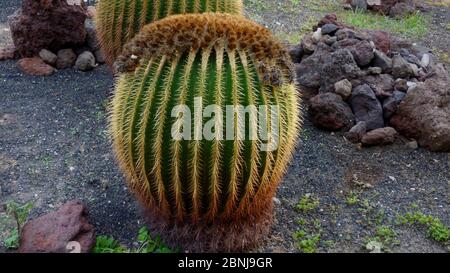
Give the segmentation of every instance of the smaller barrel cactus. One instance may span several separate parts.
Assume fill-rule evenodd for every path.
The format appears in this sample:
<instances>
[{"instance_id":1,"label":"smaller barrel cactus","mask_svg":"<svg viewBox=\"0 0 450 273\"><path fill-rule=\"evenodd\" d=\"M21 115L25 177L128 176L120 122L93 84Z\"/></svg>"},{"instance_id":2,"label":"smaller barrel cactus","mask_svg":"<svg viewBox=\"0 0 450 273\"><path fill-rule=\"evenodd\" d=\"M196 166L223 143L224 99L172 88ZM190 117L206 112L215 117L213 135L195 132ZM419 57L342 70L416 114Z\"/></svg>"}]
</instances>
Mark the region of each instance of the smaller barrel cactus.
<instances>
[{"instance_id":1,"label":"smaller barrel cactus","mask_svg":"<svg viewBox=\"0 0 450 273\"><path fill-rule=\"evenodd\" d=\"M139 32L141 28L147 24L171 15L189 13L220 12L234 14L242 14L243 5L241 0L99 0L96 7L97 11L96 17L97 33L102 51L105 57L105 62L111 66L119 54L126 43L133 38L135 34Z\"/></svg>"}]
</instances>

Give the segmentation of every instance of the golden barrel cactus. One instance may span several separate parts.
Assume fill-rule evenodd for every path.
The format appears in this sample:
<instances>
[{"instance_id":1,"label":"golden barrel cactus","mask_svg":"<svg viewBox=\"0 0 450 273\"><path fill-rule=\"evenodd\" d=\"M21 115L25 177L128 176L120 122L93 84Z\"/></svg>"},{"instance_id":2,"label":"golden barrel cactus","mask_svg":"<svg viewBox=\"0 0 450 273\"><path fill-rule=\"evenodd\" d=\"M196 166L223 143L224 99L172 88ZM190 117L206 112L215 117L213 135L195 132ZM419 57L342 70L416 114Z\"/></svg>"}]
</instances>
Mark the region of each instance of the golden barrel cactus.
<instances>
[{"instance_id":1,"label":"golden barrel cactus","mask_svg":"<svg viewBox=\"0 0 450 273\"><path fill-rule=\"evenodd\" d=\"M294 75L290 59L282 44L276 41L268 29L240 16L215 13L175 15L148 25L127 45L116 63L119 72L111 108L110 120L115 152L119 163L126 176L129 186L150 214L153 224L166 239L192 251L234 251L243 250L255 245L269 230L272 214L273 198L294 151L301 124L300 99L293 81ZM260 134L265 130L271 138L251 137L257 130ZM179 113L173 110L183 105L189 110ZM208 128L212 128L213 137L207 137ZM236 111L240 106L250 111L242 112ZM186 133L182 139L176 132ZM208 108L215 110L205 115Z\"/></svg>"},{"instance_id":2,"label":"golden barrel cactus","mask_svg":"<svg viewBox=\"0 0 450 273\"><path fill-rule=\"evenodd\" d=\"M112 66L115 59L121 52L123 46L137 34L143 26L154 21L164 18L171 15L189 13L220 12L234 14L242 14L243 7L242 0L99 0L96 7L97 12L95 18L97 29L97 33L103 54L108 65Z\"/></svg>"}]
</instances>

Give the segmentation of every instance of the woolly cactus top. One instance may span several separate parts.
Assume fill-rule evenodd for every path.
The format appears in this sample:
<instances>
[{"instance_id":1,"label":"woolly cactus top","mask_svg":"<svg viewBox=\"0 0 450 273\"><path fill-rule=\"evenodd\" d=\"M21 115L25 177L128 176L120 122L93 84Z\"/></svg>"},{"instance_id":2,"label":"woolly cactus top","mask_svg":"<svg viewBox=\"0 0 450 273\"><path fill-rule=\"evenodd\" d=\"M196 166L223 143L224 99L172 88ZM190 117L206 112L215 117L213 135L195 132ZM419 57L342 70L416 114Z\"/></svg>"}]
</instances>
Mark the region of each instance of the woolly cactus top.
<instances>
[{"instance_id":1,"label":"woolly cactus top","mask_svg":"<svg viewBox=\"0 0 450 273\"><path fill-rule=\"evenodd\" d=\"M289 56L283 45L274 38L269 30L241 16L235 15L215 13L206 13L202 14L195 14L177 15L169 17L145 26L137 36L127 44L116 62L116 68L118 72L131 72L135 70L141 59L148 59L155 55L173 57L179 54L210 48L223 47L226 51L240 50L245 51L253 60L264 83L276 86L284 84L283 80L292 83L294 78L293 66Z\"/></svg>"}]
</instances>

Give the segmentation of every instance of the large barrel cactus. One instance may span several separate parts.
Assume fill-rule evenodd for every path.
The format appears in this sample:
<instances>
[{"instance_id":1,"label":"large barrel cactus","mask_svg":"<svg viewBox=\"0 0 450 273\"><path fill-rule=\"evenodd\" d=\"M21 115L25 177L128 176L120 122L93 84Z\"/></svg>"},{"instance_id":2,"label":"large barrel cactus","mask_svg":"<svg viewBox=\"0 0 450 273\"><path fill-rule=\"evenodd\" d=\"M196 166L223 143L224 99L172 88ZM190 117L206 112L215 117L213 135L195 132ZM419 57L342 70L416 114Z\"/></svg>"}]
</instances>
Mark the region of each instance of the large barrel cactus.
<instances>
[{"instance_id":1,"label":"large barrel cactus","mask_svg":"<svg viewBox=\"0 0 450 273\"><path fill-rule=\"evenodd\" d=\"M253 246L268 232L272 216L273 197L294 151L301 123L299 104L300 100L293 81L292 63L283 46L277 42L268 30L240 16L215 13L175 15L148 25L127 45L116 63L119 72L114 96L111 105L111 131L114 142L114 149L122 169L126 175L130 188L149 212L153 221L152 227L158 227L165 239L192 251L238 251ZM173 111L180 106L186 106L189 111ZM211 126L214 137L208 137L206 133ZM240 106L250 110L245 112L235 111ZM187 132L182 138L175 132ZM215 109L212 114L206 114L208 109ZM251 136L258 130L258 137Z\"/></svg>"},{"instance_id":2,"label":"large barrel cactus","mask_svg":"<svg viewBox=\"0 0 450 273\"><path fill-rule=\"evenodd\" d=\"M242 14L243 5L241 0L99 0L97 4L96 26L100 45L106 62L111 66L115 59L121 52L123 46L137 34L143 26L154 21L164 18L171 15L189 13L217 12L221 12L233 14Z\"/></svg>"}]
</instances>

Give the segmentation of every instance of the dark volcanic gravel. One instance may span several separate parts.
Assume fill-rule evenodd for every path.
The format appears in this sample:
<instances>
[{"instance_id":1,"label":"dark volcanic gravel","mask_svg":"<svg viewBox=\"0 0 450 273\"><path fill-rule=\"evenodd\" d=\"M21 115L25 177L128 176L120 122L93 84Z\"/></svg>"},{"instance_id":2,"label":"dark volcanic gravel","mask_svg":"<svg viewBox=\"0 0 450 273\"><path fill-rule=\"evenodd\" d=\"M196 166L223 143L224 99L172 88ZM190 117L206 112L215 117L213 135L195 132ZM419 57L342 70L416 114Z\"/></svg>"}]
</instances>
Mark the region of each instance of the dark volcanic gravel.
<instances>
[{"instance_id":1,"label":"dark volcanic gravel","mask_svg":"<svg viewBox=\"0 0 450 273\"><path fill-rule=\"evenodd\" d=\"M0 62L1 99L0 104L0 171L1 201L14 200L21 202L30 201L36 202L33 217L50 210L75 197L88 203L98 233L111 235L126 243L131 242L142 223L133 200L128 193L121 175L114 162L106 132L107 125L105 111L112 82L112 77L104 66L88 74L71 70L60 71L51 77L43 78L24 76L17 69L12 61ZM429 152L423 149L411 150L399 140L395 145L361 150L345 141L340 134L335 135L315 129L306 121L301 143L278 195L281 205L277 206L276 219L273 235L261 251L297 251L291 234L298 229L297 218L304 218L309 221L319 220L322 224L324 241L333 240L333 245L322 246L321 251L362 251L365 239L373 235L375 226L371 218L375 212L385 211L384 224L390 225L397 214L409 210L413 202L424 212L437 216L448 225L450 221L448 206L449 155ZM428 252L445 251L444 247L429 240L421 229L395 227L403 239L395 251ZM367 199L373 212L363 213L357 210L362 205L350 206L345 203L346 194L352 189L358 192L359 188L356 180L374 187L363 191L359 199ZM292 208L304 194L309 194L321 200L317 212L303 215Z\"/></svg>"},{"instance_id":2,"label":"dark volcanic gravel","mask_svg":"<svg viewBox=\"0 0 450 273\"><path fill-rule=\"evenodd\" d=\"M0 204L10 200L21 202L31 201L35 203L31 218L50 211L68 200L81 199L88 205L93 223L98 233L112 236L130 246L143 223L134 200L126 189L124 181L113 158L107 133L106 108L113 82L113 77L104 66L87 73L70 70L59 71L52 76L44 78L25 76L16 67L14 61L0 62ZM398 243L388 247L391 252L446 252L448 245L432 241L427 235L426 229L415 226L401 226L394 224L398 214L418 210L441 219L446 226L450 225L449 201L450 171L450 155L445 153L432 153L424 149L412 150L401 139L391 146L362 149L345 141L340 133L332 134L316 129L306 120L300 143L291 166L277 195L276 218L272 234L260 251L275 252L295 252L299 251L292 236L295 231L302 229L321 234L318 252L363 252L368 239L374 236L376 228L383 225L388 226L396 232ZM308 213L302 213L293 208L304 195L310 195L319 201L318 208ZM13 12L9 7L17 6L18 1L1 1L0 8L0 23L5 21L5 16ZM352 205L345 201L352 192L357 193L359 201ZM6 250L0 242L0 253ZM3 233L0 221L0 238Z\"/></svg>"},{"instance_id":3,"label":"dark volcanic gravel","mask_svg":"<svg viewBox=\"0 0 450 273\"><path fill-rule=\"evenodd\" d=\"M20 7L20 0L2 0L0 8L0 22L7 22L6 17L14 13L17 8Z\"/></svg>"},{"instance_id":4,"label":"dark volcanic gravel","mask_svg":"<svg viewBox=\"0 0 450 273\"><path fill-rule=\"evenodd\" d=\"M78 72L74 70L59 71L50 77L32 77L21 74L12 61L0 62L0 185L1 189L0 196L1 203L8 200L14 200L18 202L33 201L36 208L33 212L33 216L53 209L70 199L81 199L87 203L98 233L109 234L124 239L132 239L136 233L139 219L137 215L134 201L130 196L114 161L107 134L106 107L113 80L105 65L89 73Z\"/></svg>"}]
</instances>

